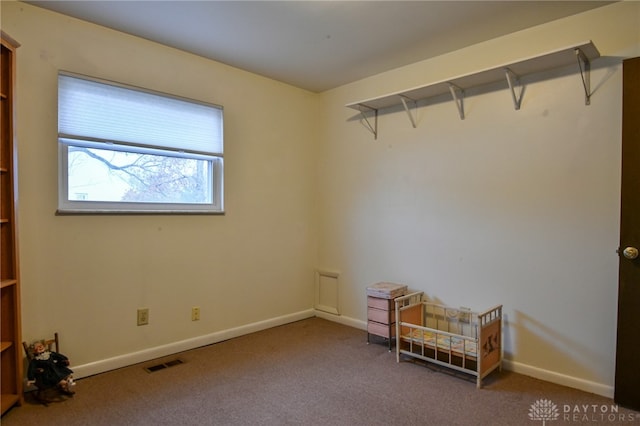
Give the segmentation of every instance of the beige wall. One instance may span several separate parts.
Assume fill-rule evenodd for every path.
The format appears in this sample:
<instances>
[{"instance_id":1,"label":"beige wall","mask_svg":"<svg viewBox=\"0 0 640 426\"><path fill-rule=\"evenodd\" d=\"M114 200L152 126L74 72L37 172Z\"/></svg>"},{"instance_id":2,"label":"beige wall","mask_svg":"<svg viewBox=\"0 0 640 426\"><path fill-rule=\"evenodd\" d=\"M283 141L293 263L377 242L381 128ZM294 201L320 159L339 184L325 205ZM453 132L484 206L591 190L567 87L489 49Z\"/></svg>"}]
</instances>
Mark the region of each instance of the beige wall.
<instances>
[{"instance_id":1,"label":"beige wall","mask_svg":"<svg viewBox=\"0 0 640 426\"><path fill-rule=\"evenodd\" d=\"M381 279L402 282L446 304L483 309L501 303L505 309L504 345L509 369L611 396L615 361L619 205L621 93L621 58L640 54L640 3L622 3L540 26L350 84L323 94L324 132L320 153L320 231L319 264L342 272L341 311L348 318L367 318L363 298L366 286ZM466 120L460 120L454 103L448 96L418 108L418 128L414 129L403 109L380 114L378 140L358 122L358 113L342 105L497 66L592 39L603 57L594 63L591 82L594 92L590 106L584 105L584 94L577 66L541 74L527 80L522 109L515 112L506 81L495 91L465 98Z\"/></svg>"},{"instance_id":2,"label":"beige wall","mask_svg":"<svg viewBox=\"0 0 640 426\"><path fill-rule=\"evenodd\" d=\"M206 343L205 335L298 313L312 315L316 228L313 205L316 191L315 150L318 144L317 95L202 58L21 3L2 2L2 29L21 43L17 57L20 223L23 335L29 340L60 331L64 351L80 366L143 351L142 358L185 347L175 343L195 338L192 344ZM225 216L56 216L57 188L57 70L67 70L222 105L225 109ZM150 308L150 325L136 327L136 308ZM191 306L201 307L201 321L191 322ZM149 349L170 345L158 352Z\"/></svg>"},{"instance_id":3,"label":"beige wall","mask_svg":"<svg viewBox=\"0 0 640 426\"><path fill-rule=\"evenodd\" d=\"M21 253L23 286L23 329L26 339L61 331L66 351L89 373L106 367L87 367L115 357L123 357L122 364L210 341L229 330L307 315L313 304L313 268L339 272L339 321L362 327L366 319L364 287L379 280L400 281L445 303L481 309L501 302L505 307L505 354L510 369L609 396L612 392L615 352L620 156L621 58L640 55L640 3L624 2L527 30L379 75L316 95L188 54L19 3L2 2L2 28L23 44L18 53ZM56 73L59 68L221 104L225 107L226 216L208 217L170 216L56 216ZM403 110L381 114L377 141L357 120L357 114L343 104L491 67L591 39L604 57L594 63L592 106L585 106L580 78L573 67L528 78L521 111L515 111L506 89L466 97L466 120L459 120L454 104L446 98L418 108L418 127L413 130ZM150 326L135 327L135 309L140 306L150 307ZM190 307L200 305L202 321L190 322Z\"/></svg>"}]
</instances>

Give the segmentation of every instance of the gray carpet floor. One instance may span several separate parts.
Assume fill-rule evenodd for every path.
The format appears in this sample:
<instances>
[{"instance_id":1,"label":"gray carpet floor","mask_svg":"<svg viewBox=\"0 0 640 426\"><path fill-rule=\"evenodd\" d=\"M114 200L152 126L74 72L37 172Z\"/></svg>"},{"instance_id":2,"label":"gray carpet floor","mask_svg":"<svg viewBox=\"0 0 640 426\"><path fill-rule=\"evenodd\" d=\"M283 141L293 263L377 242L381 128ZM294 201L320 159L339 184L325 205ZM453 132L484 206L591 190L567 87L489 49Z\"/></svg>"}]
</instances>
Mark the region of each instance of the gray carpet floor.
<instances>
[{"instance_id":1,"label":"gray carpet floor","mask_svg":"<svg viewBox=\"0 0 640 426\"><path fill-rule=\"evenodd\" d=\"M483 389L476 389L475 378L431 365L405 360L399 363L383 341L367 344L366 332L318 318L312 318L244 336L161 359L78 380L75 396L44 406L38 403L28 393L23 405L12 409L1 418L2 426L93 425L360 425L519 425L544 426L640 424L640 413L615 406L613 400L506 371L492 373L485 381ZM151 373L144 368L168 362L178 359L183 362ZM546 411L534 410L543 408L542 400L552 404Z\"/></svg>"}]
</instances>

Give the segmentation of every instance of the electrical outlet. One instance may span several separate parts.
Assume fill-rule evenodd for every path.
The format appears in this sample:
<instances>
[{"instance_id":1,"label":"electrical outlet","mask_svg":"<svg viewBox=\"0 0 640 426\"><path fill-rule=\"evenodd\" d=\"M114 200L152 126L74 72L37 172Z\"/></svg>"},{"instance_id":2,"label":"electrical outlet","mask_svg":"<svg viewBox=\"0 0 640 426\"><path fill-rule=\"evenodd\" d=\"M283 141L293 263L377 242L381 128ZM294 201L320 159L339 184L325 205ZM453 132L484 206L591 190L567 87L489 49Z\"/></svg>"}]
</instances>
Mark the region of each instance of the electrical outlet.
<instances>
[{"instance_id":1,"label":"electrical outlet","mask_svg":"<svg viewBox=\"0 0 640 426\"><path fill-rule=\"evenodd\" d=\"M193 307L192 309L192 313L191 317L192 321L196 321L200 320L200 308L198 307Z\"/></svg>"},{"instance_id":2,"label":"electrical outlet","mask_svg":"<svg viewBox=\"0 0 640 426\"><path fill-rule=\"evenodd\" d=\"M147 325L149 324L149 309L147 308L139 308L137 311L137 324L138 326Z\"/></svg>"}]
</instances>

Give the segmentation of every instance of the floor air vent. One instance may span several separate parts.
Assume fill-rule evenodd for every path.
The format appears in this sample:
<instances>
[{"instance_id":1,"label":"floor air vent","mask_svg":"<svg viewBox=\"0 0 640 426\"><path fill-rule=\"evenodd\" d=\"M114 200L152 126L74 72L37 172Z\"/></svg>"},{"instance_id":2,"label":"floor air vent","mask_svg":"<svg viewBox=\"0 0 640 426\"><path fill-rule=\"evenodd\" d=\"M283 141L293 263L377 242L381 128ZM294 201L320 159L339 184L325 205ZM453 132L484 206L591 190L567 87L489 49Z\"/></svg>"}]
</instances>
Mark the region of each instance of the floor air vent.
<instances>
[{"instance_id":1,"label":"floor air vent","mask_svg":"<svg viewBox=\"0 0 640 426\"><path fill-rule=\"evenodd\" d=\"M143 368L147 371L147 372L152 373L160 370L178 365L185 363L181 360L179 359L175 359L173 360L158 364Z\"/></svg>"}]
</instances>

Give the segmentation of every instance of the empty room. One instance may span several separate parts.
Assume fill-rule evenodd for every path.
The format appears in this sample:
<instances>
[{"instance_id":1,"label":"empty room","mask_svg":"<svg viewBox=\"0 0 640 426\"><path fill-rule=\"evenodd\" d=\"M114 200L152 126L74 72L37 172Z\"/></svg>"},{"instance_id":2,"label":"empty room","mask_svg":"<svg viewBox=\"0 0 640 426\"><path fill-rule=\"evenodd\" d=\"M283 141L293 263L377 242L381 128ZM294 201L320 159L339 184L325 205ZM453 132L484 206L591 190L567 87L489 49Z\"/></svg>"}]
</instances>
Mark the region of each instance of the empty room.
<instances>
[{"instance_id":1,"label":"empty room","mask_svg":"<svg viewBox=\"0 0 640 426\"><path fill-rule=\"evenodd\" d=\"M640 274L638 214L639 109L640 1L31 1L1 0L2 47L2 423L7 425L52 424L467 424L500 425L640 423L640 345ZM58 336L48 351L68 356L75 386L46 389L31 374L29 345Z\"/></svg>"}]
</instances>

